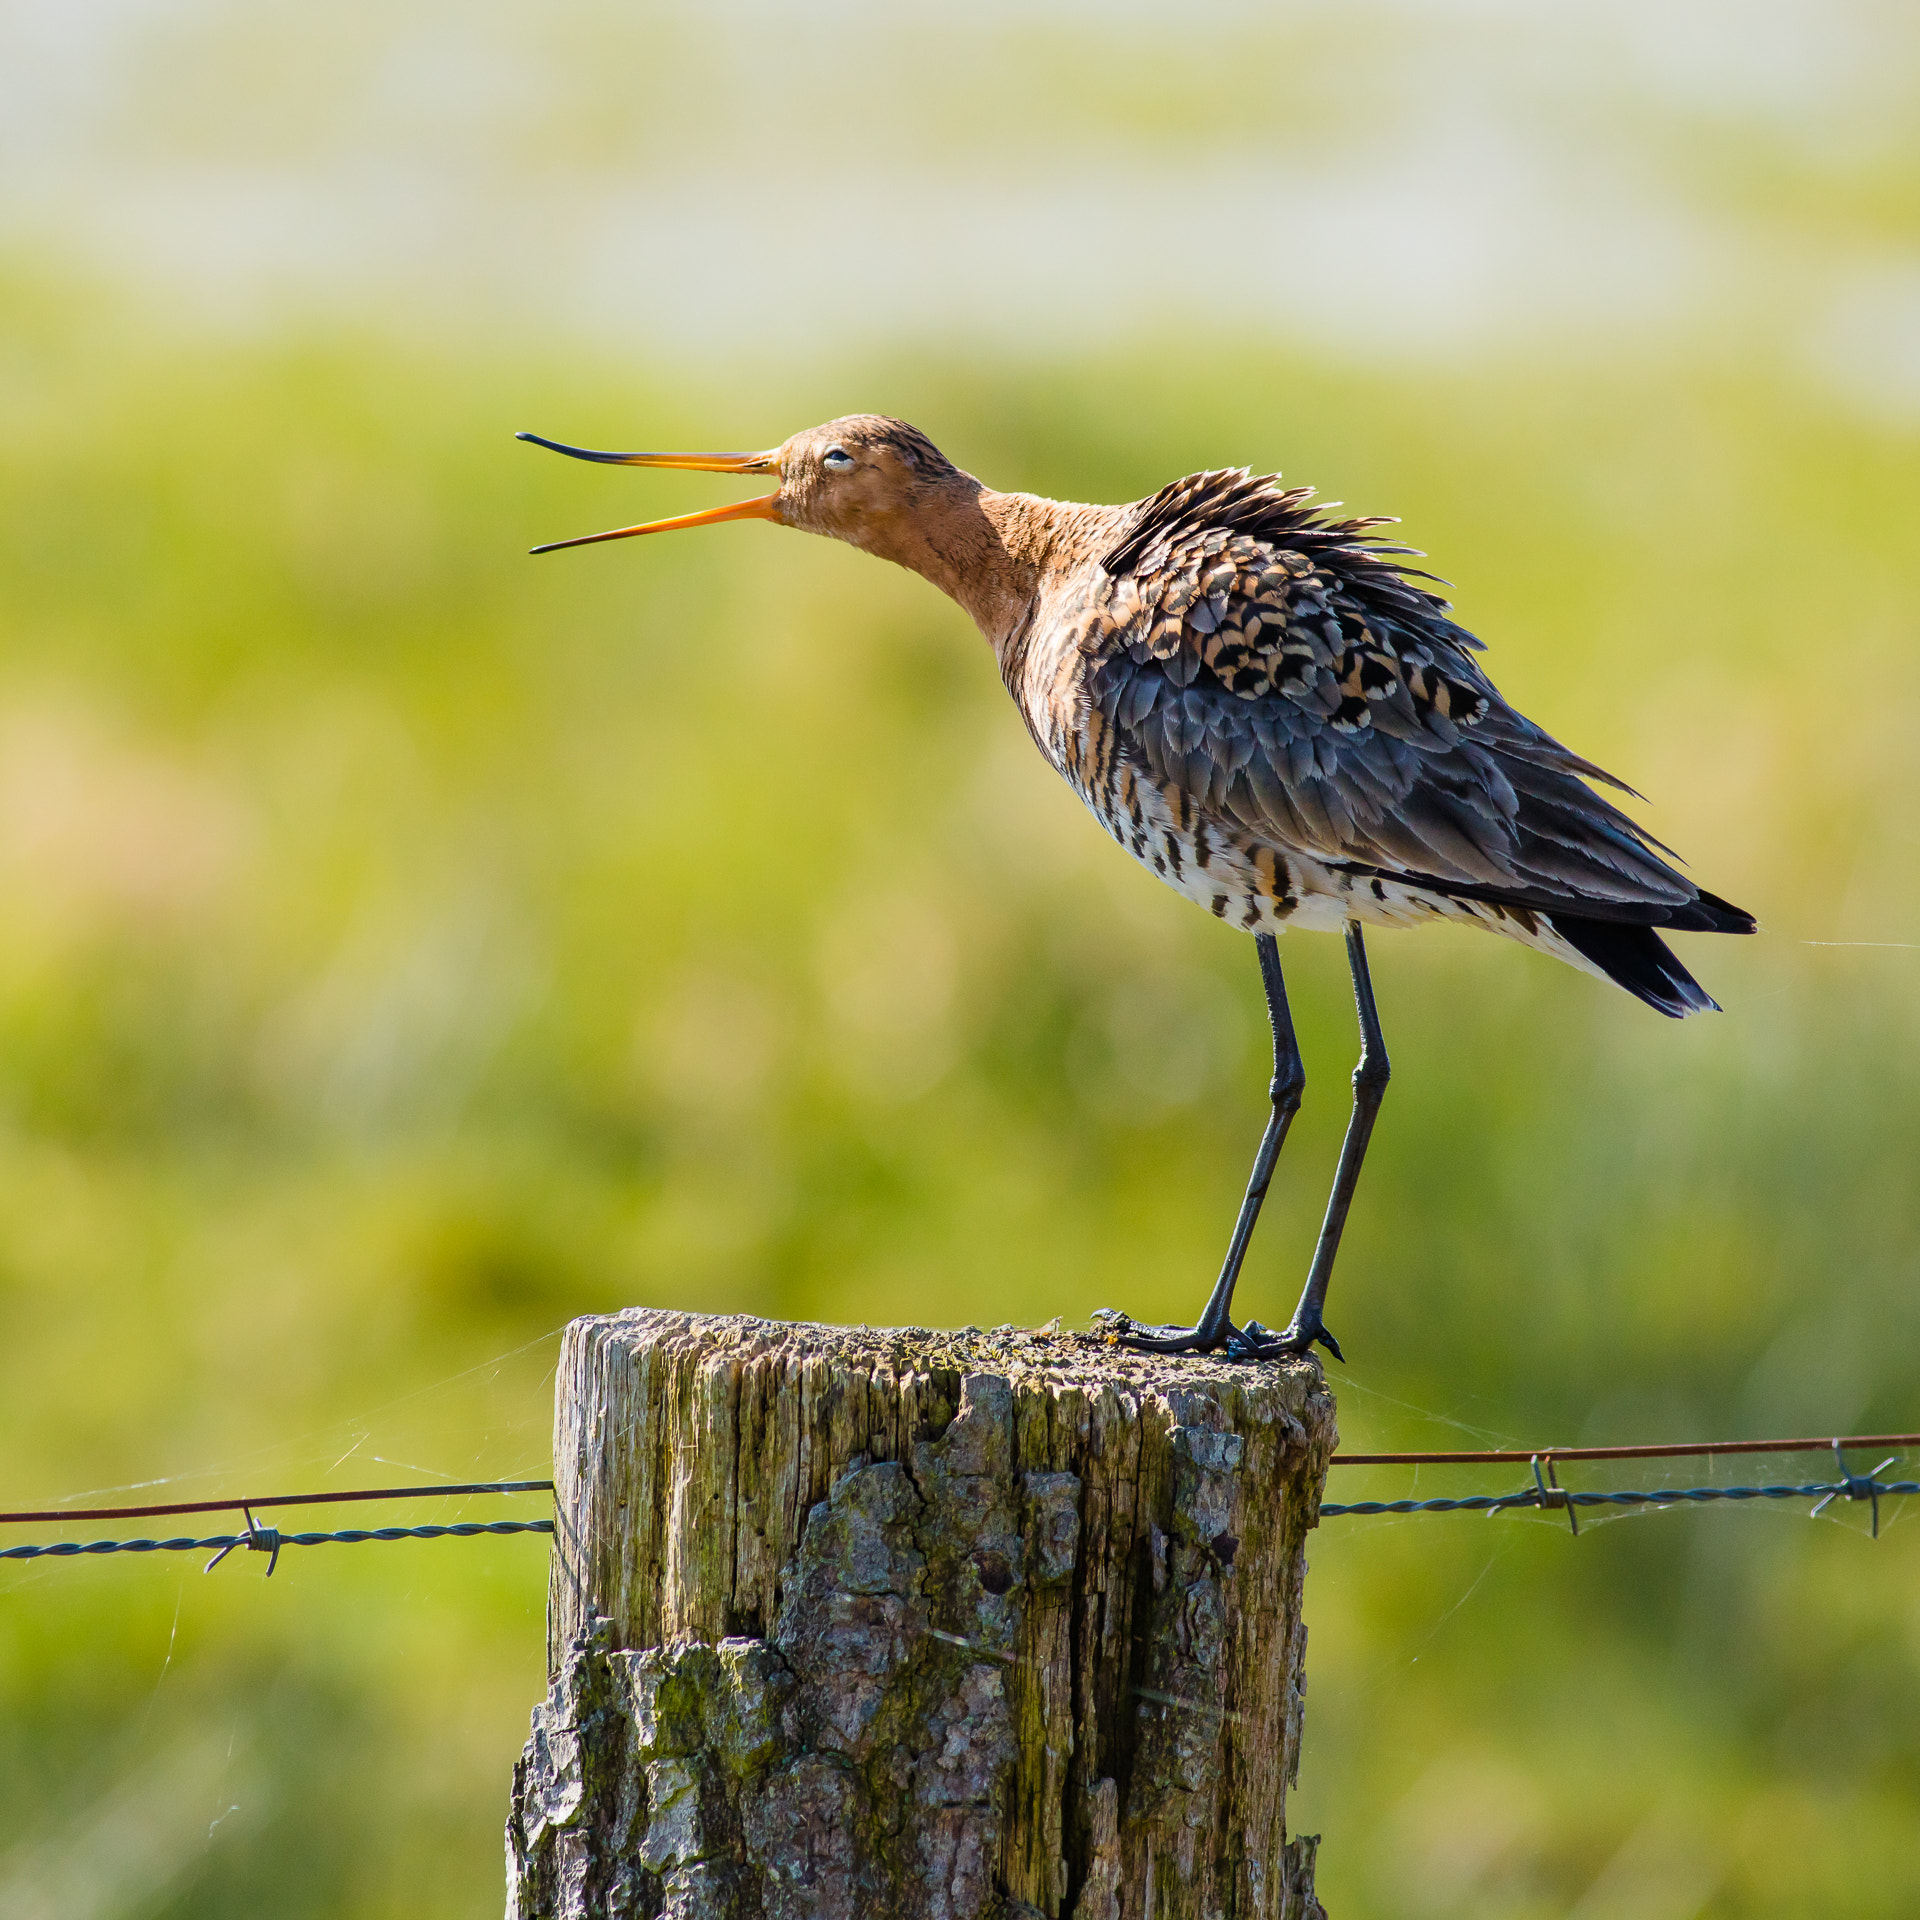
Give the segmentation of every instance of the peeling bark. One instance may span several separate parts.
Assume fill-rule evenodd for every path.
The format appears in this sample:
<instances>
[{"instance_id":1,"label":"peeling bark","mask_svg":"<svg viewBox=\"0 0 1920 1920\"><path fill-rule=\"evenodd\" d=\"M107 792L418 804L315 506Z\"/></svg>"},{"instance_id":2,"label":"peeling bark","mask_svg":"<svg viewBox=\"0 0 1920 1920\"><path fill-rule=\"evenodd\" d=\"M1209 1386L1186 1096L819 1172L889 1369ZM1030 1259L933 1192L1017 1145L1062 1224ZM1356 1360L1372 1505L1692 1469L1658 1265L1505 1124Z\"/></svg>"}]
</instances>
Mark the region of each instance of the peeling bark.
<instances>
[{"instance_id":1,"label":"peeling bark","mask_svg":"<svg viewBox=\"0 0 1920 1920\"><path fill-rule=\"evenodd\" d=\"M1094 1337L1042 1332L871 1331L637 1311L572 1324L559 1364L548 1692L517 1768L508 1831L508 1920L802 1920L1029 1920L1325 1920L1312 1891L1314 1840L1285 1837L1285 1794L1298 1765L1304 1681L1303 1554L1335 1440L1333 1404L1313 1361L1247 1366L1125 1353Z\"/></svg>"}]
</instances>

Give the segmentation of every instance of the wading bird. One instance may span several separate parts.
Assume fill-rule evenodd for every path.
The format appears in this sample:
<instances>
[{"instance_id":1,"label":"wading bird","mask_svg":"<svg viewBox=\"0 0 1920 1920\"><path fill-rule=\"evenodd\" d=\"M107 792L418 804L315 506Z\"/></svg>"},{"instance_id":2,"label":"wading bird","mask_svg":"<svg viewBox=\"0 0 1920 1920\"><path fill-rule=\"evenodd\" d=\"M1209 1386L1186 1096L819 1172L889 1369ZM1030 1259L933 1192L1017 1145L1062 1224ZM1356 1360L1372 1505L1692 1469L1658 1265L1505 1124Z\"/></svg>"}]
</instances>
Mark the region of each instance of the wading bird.
<instances>
[{"instance_id":1,"label":"wading bird","mask_svg":"<svg viewBox=\"0 0 1920 1920\"><path fill-rule=\"evenodd\" d=\"M1505 702L1473 657L1481 647L1407 561L1416 551L1378 538L1381 518L1336 518L1305 489L1242 470L1196 473L1130 505L1085 505L993 491L953 465L918 430L887 417L850 415L753 454L608 453L519 436L576 458L617 465L776 476L776 490L742 503L536 547L535 552L736 520L761 519L832 537L915 571L953 598L980 626L1034 741L1116 841L1177 891L1254 938L1274 1041L1270 1114L1219 1277L1193 1326L1149 1326L1110 1312L1101 1321L1130 1347L1248 1358L1340 1348L1322 1320L1328 1282L1389 1072L1361 929L1448 918L1487 928L1605 979L1674 1018L1717 1007L1662 941L1659 930L1752 933L1752 916L1694 885L1659 856L1666 850L1586 782L1633 790L1555 741ZM1304 1083L1275 937L1294 926L1344 932L1362 1039L1350 1121L1309 1275L1289 1325L1277 1331L1231 1320L1234 1285Z\"/></svg>"}]
</instances>

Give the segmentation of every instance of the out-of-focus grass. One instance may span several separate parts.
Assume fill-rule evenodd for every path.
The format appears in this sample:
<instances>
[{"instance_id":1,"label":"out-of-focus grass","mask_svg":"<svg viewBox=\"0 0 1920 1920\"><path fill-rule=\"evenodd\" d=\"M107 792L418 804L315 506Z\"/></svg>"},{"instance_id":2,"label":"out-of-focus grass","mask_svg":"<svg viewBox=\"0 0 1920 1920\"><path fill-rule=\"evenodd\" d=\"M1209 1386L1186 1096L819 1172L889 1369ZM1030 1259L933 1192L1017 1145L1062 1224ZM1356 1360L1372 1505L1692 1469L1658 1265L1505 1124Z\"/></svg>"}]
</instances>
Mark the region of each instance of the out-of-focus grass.
<instances>
[{"instance_id":1,"label":"out-of-focus grass","mask_svg":"<svg viewBox=\"0 0 1920 1920\"><path fill-rule=\"evenodd\" d=\"M1261 1120L1264 1037L1248 948L1125 862L1034 757L975 634L918 581L766 527L527 561L531 541L720 499L724 483L603 474L510 443L518 425L602 444L757 445L848 406L902 412L996 484L1122 498L1195 466L1247 460L1408 519L1517 702L1652 796L1645 818L1768 932L1685 949L1730 1014L1678 1026L1520 950L1446 931L1374 942L1395 1079L1332 1308L1355 1365L1337 1377L1348 1443L1436 1444L1448 1419L1525 1442L1913 1425L1920 1204L1912 1175L1920 953L1804 943L1920 940L1916 449L1735 368L1385 379L1234 345L1032 370L897 363L801 385L696 387L528 352L430 357L348 335L221 350L160 343L110 306L28 279L8 289L0 399L0 1441L12 1505L169 1476L170 1497L391 1475L535 1473L545 1459L547 1334L573 1313L642 1302L859 1321L986 1322L1191 1307L1214 1264ZM1298 1823L1326 1831L1323 1886L1338 1915L1908 1914L1920 1894L1914 1535L1743 1509L1590 1527L1578 1543L1521 1518L1330 1522L1314 1544L1312 1685ZM253 1562L60 1562L0 1577L0 1911L441 1915L492 1906L508 1768L541 1681L542 1550L503 1541L290 1553L269 1588ZM1270 1320L1289 1306L1337 1145L1354 1034L1338 943L1299 938L1284 950L1312 1078L1242 1300Z\"/></svg>"}]
</instances>

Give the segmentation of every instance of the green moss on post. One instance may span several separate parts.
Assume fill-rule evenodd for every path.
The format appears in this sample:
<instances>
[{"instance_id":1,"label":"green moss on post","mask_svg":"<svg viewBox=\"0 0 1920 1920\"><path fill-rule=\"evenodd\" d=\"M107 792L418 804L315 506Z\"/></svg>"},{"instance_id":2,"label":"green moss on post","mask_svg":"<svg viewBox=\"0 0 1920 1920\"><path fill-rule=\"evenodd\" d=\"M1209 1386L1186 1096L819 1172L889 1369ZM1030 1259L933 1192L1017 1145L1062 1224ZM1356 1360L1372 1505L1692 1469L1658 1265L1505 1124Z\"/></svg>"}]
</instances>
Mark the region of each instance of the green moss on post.
<instances>
[{"instance_id":1,"label":"green moss on post","mask_svg":"<svg viewBox=\"0 0 1920 1920\"><path fill-rule=\"evenodd\" d=\"M1283 1815L1302 1730L1304 1551L1335 1439L1333 1406L1315 1363L1244 1366L1125 1353L1090 1335L850 1329L636 1311L572 1324L559 1365L548 1693L515 1776L508 1842L511 1920L667 1915L693 1920L1056 1918L1060 1920L1314 1920L1313 1841L1287 1841Z\"/></svg>"}]
</instances>

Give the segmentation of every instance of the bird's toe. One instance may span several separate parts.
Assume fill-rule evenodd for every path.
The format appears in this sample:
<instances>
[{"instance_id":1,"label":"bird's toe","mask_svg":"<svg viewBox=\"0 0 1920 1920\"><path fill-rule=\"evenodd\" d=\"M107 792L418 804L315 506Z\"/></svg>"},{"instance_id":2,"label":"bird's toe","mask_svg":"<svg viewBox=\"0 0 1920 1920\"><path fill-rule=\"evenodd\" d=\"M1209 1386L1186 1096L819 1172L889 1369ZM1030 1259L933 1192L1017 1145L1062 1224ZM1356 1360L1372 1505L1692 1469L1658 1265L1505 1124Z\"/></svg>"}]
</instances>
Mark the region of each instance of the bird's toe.
<instances>
[{"instance_id":1,"label":"bird's toe","mask_svg":"<svg viewBox=\"0 0 1920 1920\"><path fill-rule=\"evenodd\" d=\"M1235 1358L1275 1358L1304 1356L1318 1343L1344 1364L1344 1355L1332 1333L1317 1318L1309 1323L1297 1321L1280 1331L1269 1330L1257 1321L1248 1321L1229 1346L1229 1356Z\"/></svg>"},{"instance_id":2,"label":"bird's toe","mask_svg":"<svg viewBox=\"0 0 1920 1920\"><path fill-rule=\"evenodd\" d=\"M1164 1354L1201 1354L1230 1348L1238 1333L1229 1323L1216 1333L1202 1326L1163 1325L1140 1323L1118 1310L1100 1309L1091 1316L1095 1331L1115 1344L1131 1350Z\"/></svg>"}]
</instances>

